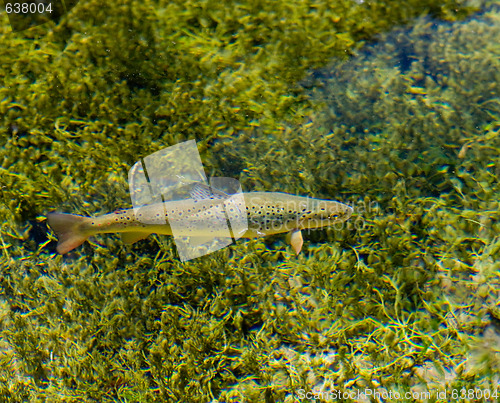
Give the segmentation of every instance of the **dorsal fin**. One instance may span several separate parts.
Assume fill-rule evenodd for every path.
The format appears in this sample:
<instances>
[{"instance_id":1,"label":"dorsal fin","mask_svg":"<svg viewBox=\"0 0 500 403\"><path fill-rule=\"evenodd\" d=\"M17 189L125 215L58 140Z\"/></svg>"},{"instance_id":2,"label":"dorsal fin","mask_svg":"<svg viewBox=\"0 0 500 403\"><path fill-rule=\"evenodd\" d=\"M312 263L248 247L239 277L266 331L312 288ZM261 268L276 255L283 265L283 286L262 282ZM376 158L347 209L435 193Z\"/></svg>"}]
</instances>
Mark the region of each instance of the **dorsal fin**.
<instances>
[{"instance_id":1,"label":"dorsal fin","mask_svg":"<svg viewBox=\"0 0 500 403\"><path fill-rule=\"evenodd\" d=\"M191 198L197 201L206 200L210 199L213 200L224 200L230 197L229 195L221 191L214 188L201 183L196 183L192 188L190 192Z\"/></svg>"}]
</instances>

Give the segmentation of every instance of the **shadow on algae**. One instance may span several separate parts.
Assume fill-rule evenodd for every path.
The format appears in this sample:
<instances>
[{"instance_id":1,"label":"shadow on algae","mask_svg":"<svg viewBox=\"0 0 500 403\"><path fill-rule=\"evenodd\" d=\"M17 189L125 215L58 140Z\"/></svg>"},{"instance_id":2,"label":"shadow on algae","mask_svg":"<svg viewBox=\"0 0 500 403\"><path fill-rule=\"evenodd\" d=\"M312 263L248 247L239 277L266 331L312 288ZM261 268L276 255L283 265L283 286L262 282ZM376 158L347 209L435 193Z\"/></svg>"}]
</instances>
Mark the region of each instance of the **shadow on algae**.
<instances>
[{"instance_id":1,"label":"shadow on algae","mask_svg":"<svg viewBox=\"0 0 500 403\"><path fill-rule=\"evenodd\" d=\"M81 27L95 33L98 27L128 38L126 28L100 24L102 16L93 3L79 3L52 35L54 46L33 35L30 49L40 60L62 66L70 60L79 67L41 77L44 66L18 56L15 66L22 72L2 88L2 169L1 283L0 396L1 401L128 402L174 401L267 402L332 401L345 392L345 401L357 401L360 393L400 396L400 401L443 401L496 396L500 372L499 239L500 57L500 4L491 1L482 11L462 21L444 22L422 17L360 48L351 43L352 58L329 65L301 54L307 78L279 73L269 52L280 48L271 31L256 34L244 29L230 41L206 38L226 28L221 11L210 14L204 2L186 7L202 16L198 20L175 3L164 5L165 29L183 33L165 42L157 41L153 13L123 9L147 28L142 38L134 38L135 49L107 50L95 36L95 49ZM243 242L182 265L169 238L153 237L129 248L115 236L100 237L67 257L53 255L54 236L45 229L43 214L52 209L87 215L107 213L128 203L125 178L128 167L141 156L194 135L198 129L209 176L239 176L244 190L279 190L352 203L356 213L344 227L307 233L303 254L296 258L280 236ZM261 4L266 13L243 10L241 25L278 20ZM10 57L25 48L24 40L12 39ZM282 28L290 35L304 28L299 21ZM352 10L369 10L370 5L352 2ZM265 78L247 82L242 71ZM177 69L185 69L185 81L175 79ZM246 58L248 48L257 44L259 50ZM87 26L74 17L79 11L84 15ZM114 60L113 69L106 70L106 60ZM300 63L290 52L289 63Z\"/></svg>"}]
</instances>

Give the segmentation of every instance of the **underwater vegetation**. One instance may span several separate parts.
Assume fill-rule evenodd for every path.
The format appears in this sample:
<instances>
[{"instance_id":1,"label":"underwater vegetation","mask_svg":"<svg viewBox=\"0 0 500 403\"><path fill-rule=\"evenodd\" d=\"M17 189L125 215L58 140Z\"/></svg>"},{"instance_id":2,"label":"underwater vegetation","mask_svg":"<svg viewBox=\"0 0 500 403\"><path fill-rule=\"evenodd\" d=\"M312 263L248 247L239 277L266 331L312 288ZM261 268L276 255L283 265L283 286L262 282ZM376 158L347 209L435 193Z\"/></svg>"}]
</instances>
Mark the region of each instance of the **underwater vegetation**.
<instances>
[{"instance_id":1,"label":"underwater vegetation","mask_svg":"<svg viewBox=\"0 0 500 403\"><path fill-rule=\"evenodd\" d=\"M498 1L464 3L447 1L316 2L295 0L285 2L129 1L104 7L97 1L80 2L58 23L12 34L4 13L0 27L4 44L0 49L0 172L0 396L2 401L129 402L175 401L266 402L297 401L297 391L366 389L433 392L454 388L496 389L499 378L499 256L500 14ZM343 227L305 233L304 253L297 258L281 237L246 241L182 265L171 240L156 236L129 247L113 236L99 237L67 256L54 255L56 239L46 226L45 213L55 210L84 215L101 214L130 206L126 171L141 157L189 138L196 138L209 176L238 176L244 191L279 191L352 203L356 215Z\"/></svg>"}]
</instances>

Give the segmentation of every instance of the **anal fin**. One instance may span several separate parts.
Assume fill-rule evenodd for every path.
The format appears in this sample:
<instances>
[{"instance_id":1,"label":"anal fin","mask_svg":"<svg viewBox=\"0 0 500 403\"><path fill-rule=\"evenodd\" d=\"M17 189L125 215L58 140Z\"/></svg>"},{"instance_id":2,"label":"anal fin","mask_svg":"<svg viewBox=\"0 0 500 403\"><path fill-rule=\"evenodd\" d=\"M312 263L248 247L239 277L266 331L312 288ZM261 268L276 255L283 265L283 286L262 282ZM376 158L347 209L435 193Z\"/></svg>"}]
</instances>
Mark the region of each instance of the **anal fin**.
<instances>
[{"instance_id":1,"label":"anal fin","mask_svg":"<svg viewBox=\"0 0 500 403\"><path fill-rule=\"evenodd\" d=\"M121 235L122 241L126 244L132 244L138 241L142 240L146 238L150 235L150 233L144 232L122 232Z\"/></svg>"}]
</instances>

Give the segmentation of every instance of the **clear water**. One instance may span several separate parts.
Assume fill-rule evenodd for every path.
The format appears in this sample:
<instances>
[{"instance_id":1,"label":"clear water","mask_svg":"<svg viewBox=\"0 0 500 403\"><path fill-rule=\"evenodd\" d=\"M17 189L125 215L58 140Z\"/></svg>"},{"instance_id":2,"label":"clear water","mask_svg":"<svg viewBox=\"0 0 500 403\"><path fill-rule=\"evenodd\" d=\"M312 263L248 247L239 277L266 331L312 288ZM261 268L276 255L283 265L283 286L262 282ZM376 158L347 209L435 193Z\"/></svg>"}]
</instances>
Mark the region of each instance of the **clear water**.
<instances>
[{"instance_id":1,"label":"clear water","mask_svg":"<svg viewBox=\"0 0 500 403\"><path fill-rule=\"evenodd\" d=\"M54 4L54 13L37 16L8 11L2 15L0 103L0 190L0 337L0 401L198 402L393 401L497 401L499 370L499 272L500 6L497 0L454 7L448 2L419 6L356 1L327 4L310 2L129 2L104 6L97 2ZM346 203L354 209L351 219L326 228L304 230L302 251L297 257L284 234L238 240L221 249L182 263L172 237L153 235L127 246L117 234L98 234L64 255L56 254L57 236L47 224L46 215L53 211L94 217L133 207L129 189L130 169L153 153L195 139L203 172L197 176L237 178L243 192L278 192ZM162 186L174 186L193 179L167 166L154 167Z\"/></svg>"}]
</instances>

